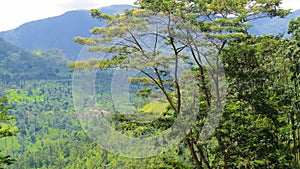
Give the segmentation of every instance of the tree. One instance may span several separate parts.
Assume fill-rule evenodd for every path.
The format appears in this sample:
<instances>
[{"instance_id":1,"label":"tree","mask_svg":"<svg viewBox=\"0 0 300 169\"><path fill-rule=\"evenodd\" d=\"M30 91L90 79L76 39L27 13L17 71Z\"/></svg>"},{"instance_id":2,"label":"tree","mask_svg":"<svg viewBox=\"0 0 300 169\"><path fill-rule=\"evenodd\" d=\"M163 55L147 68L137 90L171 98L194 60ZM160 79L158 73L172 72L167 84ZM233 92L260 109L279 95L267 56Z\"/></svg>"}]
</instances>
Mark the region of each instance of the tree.
<instances>
[{"instance_id":1,"label":"tree","mask_svg":"<svg viewBox=\"0 0 300 169\"><path fill-rule=\"evenodd\" d=\"M229 81L229 96L233 102L226 103L228 110L224 114L223 121L219 127L218 137L222 138L224 145L224 153L229 161L233 161L233 164L238 164L241 166L247 166L257 168L265 167L274 168L292 168L293 166L291 162L292 156L289 146L286 141L290 139L290 127L287 116L293 107L292 106L289 95L289 85L286 80L290 73L286 71L285 67L288 63L287 59L277 53L280 52L282 43L281 37L268 36L250 37L245 41L232 41L226 48L224 52L224 62L227 63L226 70Z\"/></svg>"},{"instance_id":2,"label":"tree","mask_svg":"<svg viewBox=\"0 0 300 169\"><path fill-rule=\"evenodd\" d=\"M299 144L300 146L299 140L300 136L299 129L300 118L299 117L299 84L300 52L300 42L299 44L300 36L300 28L299 30L300 22L299 16L296 20L292 19L289 23L288 32L292 37L284 39L280 49L281 49L279 53L281 55L287 60L287 65L286 71L288 72L286 81L289 87L287 90L287 96L288 94L291 107L290 109L288 121L291 126L291 138L292 138L288 144L292 149L295 164L299 164L300 158L300 149Z\"/></svg>"},{"instance_id":3,"label":"tree","mask_svg":"<svg viewBox=\"0 0 300 169\"><path fill-rule=\"evenodd\" d=\"M8 116L8 114L7 110L12 108L11 107L11 106L6 105L7 101L7 99L6 97L2 97L0 100L0 110L1 108L0 117L0 139L7 137L15 136L17 132L16 128L9 122L13 119L15 119L11 116ZM6 155L0 154L0 168L2 168L6 165L11 165L15 160L16 159L12 159L9 155Z\"/></svg>"},{"instance_id":4,"label":"tree","mask_svg":"<svg viewBox=\"0 0 300 169\"><path fill-rule=\"evenodd\" d=\"M268 17L284 17L289 11L280 8L281 0L258 1L232 0L221 1L215 0L182 0L178 1L170 0L139 0L135 2L141 7L137 9L128 10L123 14L118 14L114 16L105 15L94 9L90 11L93 18L108 20L104 28L95 27L91 32L96 37L88 38L76 37L75 42L85 45L89 45L90 52L109 53L111 57L107 60L93 60L85 62L75 62L69 66L75 69L99 69L114 68L118 66L137 69L145 74L147 78L139 79L139 82L149 83L157 87L162 91L172 110L177 116L181 114L182 100L181 95L186 90L181 87L178 71L180 60L190 63L190 69L194 76L195 85L201 87L194 91L199 91L198 100L200 107L197 113L197 119L192 129L188 130L187 135L184 140L186 145L197 168L213 168L217 167L232 168L243 167L247 168L256 167L265 167L269 165L270 161L281 164L276 156L271 156L269 151L267 159L260 159L260 154L251 154L250 151L264 151L258 147L254 146L255 142L246 144L250 138L257 137L256 133L245 136L245 140L235 140L237 136L253 130L255 126L246 125L246 130L240 131L236 130L232 136L225 136L224 131L228 130L226 123L233 122L232 128L240 125L238 121L233 121L235 115L241 116L244 121L259 119L255 115L248 119L244 119L249 114L245 112L260 113L267 117L262 121L265 125L270 120L274 122L274 126L260 126L259 130L263 131L259 139L264 139L269 135L272 139L278 136L272 132L272 128L277 126L277 115L270 112L279 113L272 108L273 104L268 104L269 100L264 100L263 87L256 91L262 95L249 95L241 97L243 90L237 90L231 93L233 97L227 95L227 102L224 106L222 71L222 58L228 67L239 66L243 69L251 69L256 59L248 61L242 60L245 65L237 65L236 56L242 54L249 59L253 56L263 56L262 52L256 47L265 43L255 36L247 34L251 25L247 23L252 20ZM207 138L209 140L203 140L203 128L207 123L205 119L211 110L219 116L223 113L223 107L225 107L224 116L216 134ZM262 84L257 82L247 83L253 76L242 79L237 78L245 74L236 68L228 78L230 84L237 84L230 82L237 80L251 90L250 85L258 86ZM231 145L240 142L242 156L238 156L234 153L230 153ZM264 145L271 144L278 147L277 139L265 141ZM171 82L162 78L164 74L171 75L175 78ZM263 40L275 43L271 38L262 38ZM262 99L255 102L249 103L255 97ZM255 73L257 74L266 71L265 67ZM234 89L235 85L229 85L229 92ZM271 107L264 111L263 106ZM247 45L254 45L253 49ZM146 68L152 72L145 71ZM168 70L172 67L173 71Z\"/></svg>"}]
</instances>

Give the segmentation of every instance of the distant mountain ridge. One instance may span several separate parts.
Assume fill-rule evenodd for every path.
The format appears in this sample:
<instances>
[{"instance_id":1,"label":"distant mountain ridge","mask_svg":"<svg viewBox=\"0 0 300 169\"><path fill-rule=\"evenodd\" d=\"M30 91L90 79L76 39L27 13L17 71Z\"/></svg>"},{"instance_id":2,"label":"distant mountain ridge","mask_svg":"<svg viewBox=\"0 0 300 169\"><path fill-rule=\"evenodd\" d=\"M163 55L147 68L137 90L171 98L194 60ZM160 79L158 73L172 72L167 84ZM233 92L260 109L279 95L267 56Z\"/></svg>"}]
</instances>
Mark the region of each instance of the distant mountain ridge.
<instances>
[{"instance_id":1,"label":"distant mountain ridge","mask_svg":"<svg viewBox=\"0 0 300 169\"><path fill-rule=\"evenodd\" d=\"M287 32L288 24L291 19L295 19L298 17L300 17L300 10L296 10L291 13L284 18L279 18L277 17L272 19L268 18L259 19L250 23L254 25L250 30L250 33L254 33L259 35L266 34L273 34L277 35L281 33L286 34Z\"/></svg>"},{"instance_id":2,"label":"distant mountain ridge","mask_svg":"<svg viewBox=\"0 0 300 169\"><path fill-rule=\"evenodd\" d=\"M0 37L13 44L17 46L31 50L43 50L51 48L58 48L64 52L68 58L73 60L76 59L82 47L82 46L77 44L73 42L73 38L77 36L82 36L86 37L90 36L89 32L93 27L98 26L103 26L105 22L100 22L90 16L88 10L76 10L67 12L62 15L45 19L29 22L22 25L15 29L7 31L0 32ZM129 5L115 5L101 8L101 12L108 14L121 13L127 8L133 8Z\"/></svg>"},{"instance_id":3,"label":"distant mountain ridge","mask_svg":"<svg viewBox=\"0 0 300 169\"><path fill-rule=\"evenodd\" d=\"M57 48L61 50L66 55L68 59L75 60L83 46L77 44L73 42L73 38L77 36L89 37L90 35L89 30L96 26L103 26L105 23L92 18L91 17L88 10L78 10L76 11L69 11L62 15L55 17L40 20L31 22L24 24L17 28L9 31L0 32L0 37L13 44L17 46L31 50L43 50L51 48ZM261 35L262 34L272 34L286 33L287 28L289 20L300 16L300 10L297 10L288 15L286 18L278 18L270 19L266 18L251 22L255 26L250 29L250 33ZM133 8L133 6L127 5L115 5L101 8L102 12L107 14L122 13L125 9L129 8Z\"/></svg>"}]
</instances>

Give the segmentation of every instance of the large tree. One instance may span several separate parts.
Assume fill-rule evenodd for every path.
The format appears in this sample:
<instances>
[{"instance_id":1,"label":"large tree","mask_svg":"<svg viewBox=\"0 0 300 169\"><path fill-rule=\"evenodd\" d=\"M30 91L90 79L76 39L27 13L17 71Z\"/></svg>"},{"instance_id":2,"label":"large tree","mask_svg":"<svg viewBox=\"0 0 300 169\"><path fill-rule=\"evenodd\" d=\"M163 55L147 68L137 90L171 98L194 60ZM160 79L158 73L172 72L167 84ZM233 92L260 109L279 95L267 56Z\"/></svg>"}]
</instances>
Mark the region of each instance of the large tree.
<instances>
[{"instance_id":1,"label":"large tree","mask_svg":"<svg viewBox=\"0 0 300 169\"><path fill-rule=\"evenodd\" d=\"M278 151L284 148L278 139L280 125L278 121L280 109L274 104L280 101L275 91L264 86L272 87L276 85L270 81L276 79L265 65L277 50L276 46L278 42L275 37L258 37L248 33L250 26L249 21L270 17L284 17L290 11L281 9L281 0L227 0L223 1L217 0L139 0L135 3L140 7L115 16L104 15L98 10L90 10L93 18L108 20L104 28L96 27L90 32L95 36L91 38L76 37L75 42L82 44L89 45L90 52L109 53L111 57L107 60L92 60L85 62L76 62L70 65L71 68L80 69L92 69L121 67L139 69L147 78L134 79L135 82L148 83L157 87L161 90L172 111L178 116L182 113L183 101L188 98L182 99L182 94L187 90L180 82L180 62L189 63L195 85L199 86L197 98L200 105L196 120L192 128L187 131L184 142L197 168L213 168L217 167L230 168L236 168L240 167L249 168L265 167L275 165L280 168L291 167L288 163L289 157L285 151ZM224 88L223 65L222 60L225 64L225 72L228 82L227 86L228 90L226 103L224 103ZM204 135L214 128L223 112L224 115L218 128L214 135ZM213 112L215 119L206 118ZM163 77L168 75L175 77L171 80ZM269 95L264 92L273 92L275 95Z\"/></svg>"}]
</instances>

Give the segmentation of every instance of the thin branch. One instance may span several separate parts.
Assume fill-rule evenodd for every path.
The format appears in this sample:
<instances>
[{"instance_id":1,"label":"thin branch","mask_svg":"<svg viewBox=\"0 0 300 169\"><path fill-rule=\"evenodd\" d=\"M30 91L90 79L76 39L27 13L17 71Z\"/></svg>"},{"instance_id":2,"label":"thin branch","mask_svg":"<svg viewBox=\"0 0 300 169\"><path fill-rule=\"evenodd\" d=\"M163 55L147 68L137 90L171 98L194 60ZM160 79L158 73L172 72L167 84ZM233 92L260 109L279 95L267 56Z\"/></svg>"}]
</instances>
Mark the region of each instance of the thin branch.
<instances>
[{"instance_id":1,"label":"thin branch","mask_svg":"<svg viewBox=\"0 0 300 169\"><path fill-rule=\"evenodd\" d=\"M188 138L185 138L184 140L186 144L187 144L190 151L193 159L195 163L197 168L199 169L203 169L202 165L198 158L194 148L193 144L189 142Z\"/></svg>"},{"instance_id":2,"label":"thin branch","mask_svg":"<svg viewBox=\"0 0 300 169\"><path fill-rule=\"evenodd\" d=\"M154 68L155 72L155 73L157 76L159 80L160 81L158 81L148 73L143 70L140 70L140 71L151 79L161 90L167 99L171 106L174 111L178 114L178 111L175 106L172 100L167 92L162 80L156 68Z\"/></svg>"},{"instance_id":3,"label":"thin branch","mask_svg":"<svg viewBox=\"0 0 300 169\"><path fill-rule=\"evenodd\" d=\"M179 83L178 78L178 66L179 62L178 53L179 55L178 49L177 49L174 41L174 37L172 36L171 27L171 17L169 14L168 19L168 24L167 26L168 34L170 38L169 40L174 52L175 58L175 69L174 67L175 84L177 95L177 106L178 114L180 113L181 105L181 95Z\"/></svg>"}]
</instances>

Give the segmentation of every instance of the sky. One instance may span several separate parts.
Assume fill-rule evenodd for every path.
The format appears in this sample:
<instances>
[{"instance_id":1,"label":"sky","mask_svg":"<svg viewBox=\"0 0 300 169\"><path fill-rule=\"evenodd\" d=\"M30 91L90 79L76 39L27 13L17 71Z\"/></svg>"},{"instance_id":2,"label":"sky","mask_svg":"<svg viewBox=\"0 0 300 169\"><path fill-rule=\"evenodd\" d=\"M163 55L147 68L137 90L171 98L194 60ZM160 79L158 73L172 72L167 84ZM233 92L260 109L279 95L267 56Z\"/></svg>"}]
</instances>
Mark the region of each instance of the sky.
<instances>
[{"instance_id":1,"label":"sky","mask_svg":"<svg viewBox=\"0 0 300 169\"><path fill-rule=\"evenodd\" d=\"M71 10L83 9L87 9L98 8L115 4L128 4L133 5L135 0L0 0L0 31L3 31L13 29L27 22L59 15ZM294 10L300 9L300 0L283 0L283 8L290 8Z\"/></svg>"}]
</instances>

